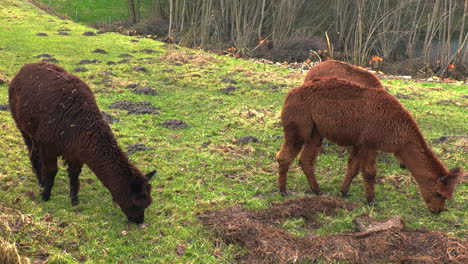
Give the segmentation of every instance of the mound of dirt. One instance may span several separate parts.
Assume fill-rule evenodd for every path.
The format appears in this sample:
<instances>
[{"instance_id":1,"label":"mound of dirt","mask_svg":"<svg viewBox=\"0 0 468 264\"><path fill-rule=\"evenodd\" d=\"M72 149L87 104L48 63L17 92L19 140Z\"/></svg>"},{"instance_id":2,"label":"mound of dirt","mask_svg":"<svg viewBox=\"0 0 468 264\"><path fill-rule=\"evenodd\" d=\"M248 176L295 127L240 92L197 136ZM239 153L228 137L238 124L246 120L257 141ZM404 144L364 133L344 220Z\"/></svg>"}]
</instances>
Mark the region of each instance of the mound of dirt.
<instances>
[{"instance_id":1,"label":"mound of dirt","mask_svg":"<svg viewBox=\"0 0 468 264\"><path fill-rule=\"evenodd\" d=\"M86 68L82 67L78 67L73 70L76 72L86 72L89 70Z\"/></svg>"},{"instance_id":2,"label":"mound of dirt","mask_svg":"<svg viewBox=\"0 0 468 264\"><path fill-rule=\"evenodd\" d=\"M136 88L135 90L131 91L136 94L141 94L154 96L158 94L158 92L150 87L144 86L145 87Z\"/></svg>"},{"instance_id":3,"label":"mound of dirt","mask_svg":"<svg viewBox=\"0 0 468 264\"><path fill-rule=\"evenodd\" d=\"M88 64L100 63L102 61L95 59L92 60L84 59L82 60L78 63L79 65Z\"/></svg>"},{"instance_id":4,"label":"mound of dirt","mask_svg":"<svg viewBox=\"0 0 468 264\"><path fill-rule=\"evenodd\" d=\"M45 53L44 54L40 54L34 57L37 58L51 58L52 56L52 55Z\"/></svg>"},{"instance_id":5,"label":"mound of dirt","mask_svg":"<svg viewBox=\"0 0 468 264\"><path fill-rule=\"evenodd\" d=\"M37 33L36 36L48 36L48 34L40 32L41 33Z\"/></svg>"},{"instance_id":6,"label":"mound of dirt","mask_svg":"<svg viewBox=\"0 0 468 264\"><path fill-rule=\"evenodd\" d=\"M221 82L224 83L237 84L237 81L234 80L229 78L225 78L221 79Z\"/></svg>"},{"instance_id":7,"label":"mound of dirt","mask_svg":"<svg viewBox=\"0 0 468 264\"><path fill-rule=\"evenodd\" d=\"M86 31L88 32L84 32L83 35L86 36L96 36L96 34L95 33L91 31Z\"/></svg>"},{"instance_id":8,"label":"mound of dirt","mask_svg":"<svg viewBox=\"0 0 468 264\"><path fill-rule=\"evenodd\" d=\"M123 59L119 61L118 60L117 64L123 64L128 62L129 61L131 60L129 59Z\"/></svg>"},{"instance_id":9,"label":"mound of dirt","mask_svg":"<svg viewBox=\"0 0 468 264\"><path fill-rule=\"evenodd\" d=\"M253 136L243 136L234 142L237 145L244 145L250 143L250 142L255 143L259 143L261 142L257 137Z\"/></svg>"},{"instance_id":10,"label":"mound of dirt","mask_svg":"<svg viewBox=\"0 0 468 264\"><path fill-rule=\"evenodd\" d=\"M221 89L220 88L220 92L227 94L230 94L240 88L230 85L225 88Z\"/></svg>"},{"instance_id":11,"label":"mound of dirt","mask_svg":"<svg viewBox=\"0 0 468 264\"><path fill-rule=\"evenodd\" d=\"M61 32L58 33L58 35L71 35L69 33L61 31Z\"/></svg>"},{"instance_id":12,"label":"mound of dirt","mask_svg":"<svg viewBox=\"0 0 468 264\"><path fill-rule=\"evenodd\" d=\"M398 93L394 96L398 99L404 99L413 100L414 98L408 95L400 93Z\"/></svg>"},{"instance_id":13,"label":"mound of dirt","mask_svg":"<svg viewBox=\"0 0 468 264\"><path fill-rule=\"evenodd\" d=\"M100 48L93 50L92 53L94 53L107 54L108 52L103 49L98 49Z\"/></svg>"},{"instance_id":14,"label":"mound of dirt","mask_svg":"<svg viewBox=\"0 0 468 264\"><path fill-rule=\"evenodd\" d=\"M104 111L101 111L101 114L104 120L110 124L113 124L120 121L120 119L114 117L108 113Z\"/></svg>"},{"instance_id":15,"label":"mound of dirt","mask_svg":"<svg viewBox=\"0 0 468 264\"><path fill-rule=\"evenodd\" d=\"M130 54L121 54L117 56L120 58L132 58L134 57Z\"/></svg>"},{"instance_id":16,"label":"mound of dirt","mask_svg":"<svg viewBox=\"0 0 468 264\"><path fill-rule=\"evenodd\" d=\"M370 220L371 224L367 229L359 220L354 221L361 232L326 235L316 235L310 234L303 237L292 235L277 225L282 219L303 217L310 226L314 226L316 214L332 215L339 208L349 210L354 206L336 198L324 196L307 196L289 199L283 202L274 204L271 208L257 211L252 211L236 207L215 211L210 211L197 215L203 224L222 237L228 243L236 242L246 247L247 253L241 261L247 263L294 263L323 261L328 262L342 261L352 263L468 263L468 244L466 240L452 238L439 232L433 232L421 230L403 230L404 224L400 216L393 217L388 221L381 223Z\"/></svg>"},{"instance_id":17,"label":"mound of dirt","mask_svg":"<svg viewBox=\"0 0 468 264\"><path fill-rule=\"evenodd\" d=\"M165 128L176 129L180 129L187 128L188 126L188 124L181 120L173 119L169 119L171 120L166 120L163 124Z\"/></svg>"},{"instance_id":18,"label":"mound of dirt","mask_svg":"<svg viewBox=\"0 0 468 264\"><path fill-rule=\"evenodd\" d=\"M134 102L126 100L122 100L124 101L118 101L113 103L108 107L112 109L116 109L127 110L129 115L130 114L158 114L160 113L156 110L160 110L160 108L159 107L155 107L148 102L143 101L141 102Z\"/></svg>"},{"instance_id":19,"label":"mound of dirt","mask_svg":"<svg viewBox=\"0 0 468 264\"><path fill-rule=\"evenodd\" d=\"M437 102L437 104L442 105L449 105L460 106L464 107L463 106L462 104L458 102L456 102L452 100L441 100ZM465 107L467 107L467 105L464 106Z\"/></svg>"},{"instance_id":20,"label":"mound of dirt","mask_svg":"<svg viewBox=\"0 0 468 264\"><path fill-rule=\"evenodd\" d=\"M157 51L150 49L144 49L140 51L146 53L148 54L157 53Z\"/></svg>"},{"instance_id":21,"label":"mound of dirt","mask_svg":"<svg viewBox=\"0 0 468 264\"><path fill-rule=\"evenodd\" d=\"M46 59L42 59L42 62L54 63L58 63L60 61L54 58L44 58Z\"/></svg>"},{"instance_id":22,"label":"mound of dirt","mask_svg":"<svg viewBox=\"0 0 468 264\"><path fill-rule=\"evenodd\" d=\"M129 154L132 154L136 152L149 150L154 149L143 144L136 144L134 145L128 145L126 149Z\"/></svg>"},{"instance_id":23,"label":"mound of dirt","mask_svg":"<svg viewBox=\"0 0 468 264\"><path fill-rule=\"evenodd\" d=\"M0 111L9 111L9 105L7 104L1 104L0 107Z\"/></svg>"},{"instance_id":24,"label":"mound of dirt","mask_svg":"<svg viewBox=\"0 0 468 264\"><path fill-rule=\"evenodd\" d=\"M133 84L128 84L125 88L129 89L133 89L139 87L139 84L135 83L131 83Z\"/></svg>"},{"instance_id":25,"label":"mound of dirt","mask_svg":"<svg viewBox=\"0 0 468 264\"><path fill-rule=\"evenodd\" d=\"M135 66L131 68L133 69L132 70L143 73L147 73L148 71L148 69L144 67L140 66Z\"/></svg>"}]
</instances>

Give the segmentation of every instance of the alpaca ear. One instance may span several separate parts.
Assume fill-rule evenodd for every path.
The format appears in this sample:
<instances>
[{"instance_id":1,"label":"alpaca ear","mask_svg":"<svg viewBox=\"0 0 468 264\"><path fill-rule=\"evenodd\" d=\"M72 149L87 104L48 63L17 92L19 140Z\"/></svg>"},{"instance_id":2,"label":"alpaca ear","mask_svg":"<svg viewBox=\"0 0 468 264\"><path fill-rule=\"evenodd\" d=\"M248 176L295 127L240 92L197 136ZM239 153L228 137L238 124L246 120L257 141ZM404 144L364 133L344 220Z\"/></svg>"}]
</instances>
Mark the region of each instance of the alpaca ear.
<instances>
[{"instance_id":1,"label":"alpaca ear","mask_svg":"<svg viewBox=\"0 0 468 264\"><path fill-rule=\"evenodd\" d=\"M154 170L150 172L145 175L150 181L152 177L156 174L156 170Z\"/></svg>"},{"instance_id":2,"label":"alpaca ear","mask_svg":"<svg viewBox=\"0 0 468 264\"><path fill-rule=\"evenodd\" d=\"M463 176L464 178L464 172L462 168L461 167L457 167L452 169L451 169L448 174L448 175L442 177L438 180L443 184L448 184L450 181L454 181L454 179L457 183Z\"/></svg>"},{"instance_id":3,"label":"alpaca ear","mask_svg":"<svg viewBox=\"0 0 468 264\"><path fill-rule=\"evenodd\" d=\"M453 197L454 190L457 184L465 174L462 168L458 167L451 170L450 170L448 174L440 178L439 180L442 185L439 187L439 191L449 200Z\"/></svg>"}]
</instances>

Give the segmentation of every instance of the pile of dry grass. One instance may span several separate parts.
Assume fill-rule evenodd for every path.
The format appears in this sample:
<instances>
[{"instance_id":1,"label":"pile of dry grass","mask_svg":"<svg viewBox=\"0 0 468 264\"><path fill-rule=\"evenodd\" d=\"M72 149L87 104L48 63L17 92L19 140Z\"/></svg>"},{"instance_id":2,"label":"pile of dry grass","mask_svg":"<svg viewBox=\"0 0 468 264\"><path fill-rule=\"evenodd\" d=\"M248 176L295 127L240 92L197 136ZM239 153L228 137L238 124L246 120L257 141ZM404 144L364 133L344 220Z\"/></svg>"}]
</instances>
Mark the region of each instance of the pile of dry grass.
<instances>
[{"instance_id":1,"label":"pile of dry grass","mask_svg":"<svg viewBox=\"0 0 468 264\"><path fill-rule=\"evenodd\" d=\"M219 60L213 56L207 55L200 53L188 53L188 52L177 49L177 50L170 48L169 48L166 54L161 56L161 60L174 64L189 64L189 63L201 66L211 65Z\"/></svg>"},{"instance_id":2,"label":"pile of dry grass","mask_svg":"<svg viewBox=\"0 0 468 264\"><path fill-rule=\"evenodd\" d=\"M421 230L403 230L403 223L398 217L383 224L375 224L364 232L318 236L312 235L301 237L292 235L276 224L282 219L293 217L303 217L309 224L314 222L313 217L320 212L329 215L339 208L349 209L353 206L341 200L327 196L305 196L305 197L289 199L282 203L277 204L268 209L257 211L251 211L235 207L217 211L210 211L199 215L200 220L211 230L223 237L226 241L239 243L247 248L248 252L243 261L247 263L293 263L303 261L345 261L353 263L468 263L467 241L453 238L439 232L432 232Z\"/></svg>"},{"instance_id":3,"label":"pile of dry grass","mask_svg":"<svg viewBox=\"0 0 468 264\"><path fill-rule=\"evenodd\" d=\"M18 253L15 245L8 242L0 238L0 263L5 264L20 264L22 263L20 257Z\"/></svg>"},{"instance_id":4,"label":"pile of dry grass","mask_svg":"<svg viewBox=\"0 0 468 264\"><path fill-rule=\"evenodd\" d=\"M0 263L3 264L18 264L29 263L29 260L26 259L22 259L19 255L17 249L15 245L8 242L7 240L11 235L11 231L8 225L4 222L0 222Z\"/></svg>"}]
</instances>

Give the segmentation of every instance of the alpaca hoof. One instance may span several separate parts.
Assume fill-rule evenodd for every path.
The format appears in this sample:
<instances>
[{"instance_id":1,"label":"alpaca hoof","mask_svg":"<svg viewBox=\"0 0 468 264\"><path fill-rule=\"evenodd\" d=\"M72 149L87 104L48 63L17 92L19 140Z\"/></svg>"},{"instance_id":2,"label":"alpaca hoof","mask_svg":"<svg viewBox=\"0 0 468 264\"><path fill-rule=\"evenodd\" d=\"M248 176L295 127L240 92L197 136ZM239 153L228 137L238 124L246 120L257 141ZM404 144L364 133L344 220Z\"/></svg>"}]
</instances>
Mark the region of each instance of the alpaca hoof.
<instances>
[{"instance_id":1,"label":"alpaca hoof","mask_svg":"<svg viewBox=\"0 0 468 264\"><path fill-rule=\"evenodd\" d=\"M401 169L406 169L407 168L405 164L401 163L399 165Z\"/></svg>"},{"instance_id":2,"label":"alpaca hoof","mask_svg":"<svg viewBox=\"0 0 468 264\"><path fill-rule=\"evenodd\" d=\"M71 201L72 206L77 206L79 203L79 199L77 198L72 198Z\"/></svg>"},{"instance_id":3,"label":"alpaca hoof","mask_svg":"<svg viewBox=\"0 0 468 264\"><path fill-rule=\"evenodd\" d=\"M347 192L341 192L341 196L344 198L345 198L352 197L350 196L352 195Z\"/></svg>"},{"instance_id":4,"label":"alpaca hoof","mask_svg":"<svg viewBox=\"0 0 468 264\"><path fill-rule=\"evenodd\" d=\"M366 201L368 202L368 205L373 207L377 206L377 204L374 199Z\"/></svg>"},{"instance_id":5,"label":"alpaca hoof","mask_svg":"<svg viewBox=\"0 0 468 264\"><path fill-rule=\"evenodd\" d=\"M286 191L280 191L281 195L283 196L287 196L288 195Z\"/></svg>"},{"instance_id":6,"label":"alpaca hoof","mask_svg":"<svg viewBox=\"0 0 468 264\"><path fill-rule=\"evenodd\" d=\"M50 196L52 196L50 194L42 193L42 199L45 203L46 202L50 200Z\"/></svg>"}]
</instances>

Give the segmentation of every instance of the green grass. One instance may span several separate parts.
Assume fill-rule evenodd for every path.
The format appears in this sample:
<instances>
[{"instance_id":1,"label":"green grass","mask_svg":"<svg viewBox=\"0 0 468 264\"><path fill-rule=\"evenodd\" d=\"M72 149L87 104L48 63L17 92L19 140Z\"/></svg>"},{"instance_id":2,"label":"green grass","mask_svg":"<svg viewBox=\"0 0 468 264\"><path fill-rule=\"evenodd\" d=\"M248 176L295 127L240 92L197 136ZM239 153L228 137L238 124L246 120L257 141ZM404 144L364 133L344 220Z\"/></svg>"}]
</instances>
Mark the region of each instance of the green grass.
<instances>
[{"instance_id":1,"label":"green grass","mask_svg":"<svg viewBox=\"0 0 468 264\"><path fill-rule=\"evenodd\" d=\"M89 23L111 23L113 22L127 20L129 16L128 11L128 0L81 0L77 1L63 0L35 0L36 2L44 4L50 7L55 11L61 14L65 14L76 22ZM141 0L141 8L142 16L145 17L151 12L152 1L148 0Z\"/></svg>"},{"instance_id":2,"label":"green grass","mask_svg":"<svg viewBox=\"0 0 468 264\"><path fill-rule=\"evenodd\" d=\"M0 6L0 77L11 79L24 63L40 61L35 55L49 53L59 60L59 64L72 73L81 59L99 59L103 63L84 65L90 71L77 74L91 86L101 109L122 120L111 126L122 148L139 142L154 149L132 154L129 158L146 173L155 168L159 171L153 182L153 203L147 211L145 221L149 226L143 229L127 222L121 210L113 205L109 193L86 167L81 176L80 206L72 207L68 195L68 178L62 165L50 201L45 203L40 200L40 190L30 167L25 147L9 112L0 111L0 189L0 215L10 220L23 219L21 228L14 230L12 240L17 243L21 254L33 260L48 254L51 263L232 263L244 251L239 245L222 243L220 238L204 229L195 217L197 213L237 205L251 209L267 208L274 201L286 200L279 193L276 186L277 168L274 158L282 143L279 115L286 92L302 82L304 73L205 53L201 51L173 47L148 39L130 42L132 38L112 33L90 37L82 36L83 32L93 30L82 25L52 17L25 1L1 0ZM360 205L352 212L340 211L336 217L320 216L322 228L307 231L302 220L290 219L281 226L296 235L350 232L354 230L351 219L366 212L376 219L386 219L395 214L401 215L410 227L441 231L450 235L465 238L467 234L468 187L464 183L457 188L454 200L448 202L449 211L435 216L427 209L409 172L400 169L394 159L387 155L390 163L378 162L380 184L376 186L376 207L366 206L361 179L356 179L351 187L349 200ZM384 82L392 94L403 93L414 98L400 100L416 118L429 144L448 167L466 165L466 107L437 103L441 100L451 100L466 106L467 85L424 83L393 80ZM317 178L324 192L337 197L347 162L333 151L319 156ZM124 111L109 109L109 105L118 100L147 101L162 108L160 115L129 115ZM295 163L289 175L288 190L295 196L302 196L309 188L302 172ZM131 82L151 86L160 93L156 96L135 95L124 87ZM165 129L161 123L169 119L181 119L189 124L189 128L178 130ZM237 80L239 89L229 95L219 92L229 84L221 82L224 77ZM239 146L233 140L249 135L258 137L262 142ZM134 57L128 64L106 65L106 61L119 61L118 54L131 53ZM0 104L8 104L6 84L0 86ZM465 136L465 138L453 138L446 143L434 144L433 140L442 136ZM112 73L110 86L102 83L104 70ZM145 66L150 73L139 73L132 70L132 66ZM186 249L184 256L178 256L174 250L181 243ZM70 36L56 35L61 26L70 29ZM90 52L99 47L109 54L96 54ZM141 49L152 49L158 52L154 54L141 53ZM189 60L180 66L173 65L178 60ZM48 33L48 37L35 36L39 32ZM395 187L395 179L399 179L400 188ZM175 69L165 74L162 69ZM20 210L12 212L2 207Z\"/></svg>"}]
</instances>

